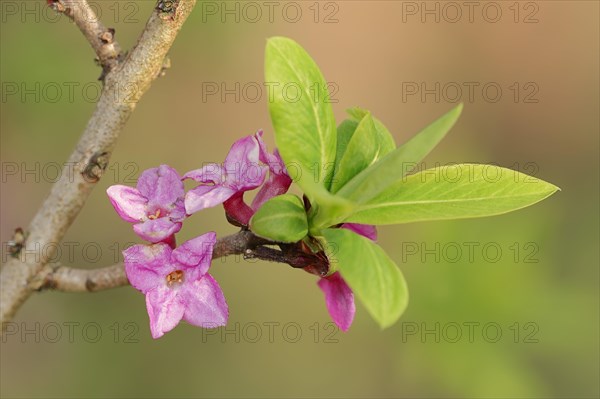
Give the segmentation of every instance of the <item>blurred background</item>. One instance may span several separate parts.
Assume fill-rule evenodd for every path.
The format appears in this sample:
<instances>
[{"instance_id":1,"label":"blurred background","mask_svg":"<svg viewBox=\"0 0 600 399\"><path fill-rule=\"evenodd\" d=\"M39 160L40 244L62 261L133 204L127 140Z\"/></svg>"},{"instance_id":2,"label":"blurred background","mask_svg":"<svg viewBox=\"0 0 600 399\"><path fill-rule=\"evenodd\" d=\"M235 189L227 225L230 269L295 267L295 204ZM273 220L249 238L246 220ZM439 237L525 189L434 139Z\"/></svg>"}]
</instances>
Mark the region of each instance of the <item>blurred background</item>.
<instances>
[{"instance_id":1,"label":"blurred background","mask_svg":"<svg viewBox=\"0 0 600 399\"><path fill-rule=\"evenodd\" d=\"M397 325L382 332L359 303L353 328L346 334L333 329L314 276L283 265L244 261L235 257L213 262L212 272L225 292L231 311L228 328L209 331L183 324L156 342L150 336L143 295L128 286L95 294L39 293L22 306L1 346L1 393L3 397L545 397L598 397L599 393L599 175L599 4L591 1L457 2L323 1L317 2L199 2L170 51L172 66L142 99L123 132L106 173L61 245L57 261L78 267L95 268L119 262L121 249L139 240L113 210L104 191L111 184L134 185L140 171L166 162L182 173L208 162L222 162L234 140L263 128L270 148L274 148L263 75L265 39L279 34L295 39L312 55L331 84L335 115L341 122L346 107L366 107L389 127L399 145L461 100L465 105L463 116L445 140L426 160L426 167L456 162L496 163L557 184L563 191L530 208L495 218L413 224L380 228L380 243L401 267L410 287L410 307ZM100 86L92 50L73 24L45 7L45 1L3 1L0 33L2 98L0 119L2 171L0 226L3 260L15 227L26 227L74 146L94 108ZM151 1L105 1L93 3L105 24L116 29L116 38L124 49L132 48L155 3ZM221 208L193 215L179 235L180 242L210 229L222 236L236 231L225 222Z\"/></svg>"}]
</instances>

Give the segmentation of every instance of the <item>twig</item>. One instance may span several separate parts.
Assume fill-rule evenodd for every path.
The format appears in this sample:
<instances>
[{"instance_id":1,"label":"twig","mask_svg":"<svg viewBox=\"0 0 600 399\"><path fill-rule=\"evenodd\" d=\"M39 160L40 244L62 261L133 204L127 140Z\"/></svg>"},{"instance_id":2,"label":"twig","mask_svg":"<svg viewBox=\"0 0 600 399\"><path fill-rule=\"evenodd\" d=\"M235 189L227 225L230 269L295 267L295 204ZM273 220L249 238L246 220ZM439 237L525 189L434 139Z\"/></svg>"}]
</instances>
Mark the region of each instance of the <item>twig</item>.
<instances>
[{"instance_id":1,"label":"twig","mask_svg":"<svg viewBox=\"0 0 600 399\"><path fill-rule=\"evenodd\" d=\"M166 55L181 27L195 5L196 0L179 0L176 7L168 13L157 9L151 15L136 45L125 59L106 75L104 88L95 110L85 129L60 178L53 186L49 195L38 210L27 230L29 235L17 259L10 259L4 266L0 274L0 319L2 329L32 292L30 283L55 254L52 250L41 251L40 249L56 248L70 226L78 214L107 164L120 132L140 99L160 72Z\"/></svg>"},{"instance_id":2,"label":"twig","mask_svg":"<svg viewBox=\"0 0 600 399\"><path fill-rule=\"evenodd\" d=\"M30 284L30 289L38 291L48 289L52 289L65 292L94 292L129 284L124 269L124 265L121 263L106 267L94 269L83 269L68 267L59 265L46 265L45 267Z\"/></svg>"},{"instance_id":3,"label":"twig","mask_svg":"<svg viewBox=\"0 0 600 399\"><path fill-rule=\"evenodd\" d=\"M94 269L79 269L57 265L47 265L30 284L31 290L40 290L51 289L66 292L93 292L129 285L125 272L123 263L120 263L106 267ZM238 233L219 239L214 247L213 260L230 255L243 255L246 259L250 258L289 264L293 267L300 268L311 266L327 270L327 265L323 263L323 258L313 254L306 253L297 245L294 250L287 248L285 253L276 249L264 245L273 245L273 243L255 236L249 231L243 230Z\"/></svg>"},{"instance_id":4,"label":"twig","mask_svg":"<svg viewBox=\"0 0 600 399\"><path fill-rule=\"evenodd\" d=\"M117 65L121 50L120 45L114 40L115 30L104 26L86 0L48 0L48 2L53 9L68 16L79 28L91 45L96 54L99 63L103 69L101 80Z\"/></svg>"}]
</instances>

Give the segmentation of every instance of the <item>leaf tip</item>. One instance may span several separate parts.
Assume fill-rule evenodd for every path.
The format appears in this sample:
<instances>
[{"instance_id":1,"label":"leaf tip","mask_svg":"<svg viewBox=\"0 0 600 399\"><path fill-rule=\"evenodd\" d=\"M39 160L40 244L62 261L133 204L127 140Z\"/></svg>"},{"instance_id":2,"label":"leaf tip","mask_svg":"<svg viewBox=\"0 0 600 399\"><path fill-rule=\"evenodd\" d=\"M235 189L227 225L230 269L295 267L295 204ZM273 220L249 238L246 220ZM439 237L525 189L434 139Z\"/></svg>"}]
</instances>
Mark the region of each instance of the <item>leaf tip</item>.
<instances>
[{"instance_id":1,"label":"leaf tip","mask_svg":"<svg viewBox=\"0 0 600 399\"><path fill-rule=\"evenodd\" d=\"M562 191L563 190L559 187L553 184L541 179L537 179L536 181L543 184L545 190L543 191L547 194L545 198L546 198L558 192Z\"/></svg>"},{"instance_id":2,"label":"leaf tip","mask_svg":"<svg viewBox=\"0 0 600 399\"><path fill-rule=\"evenodd\" d=\"M451 117L452 123L451 121L452 125L458 120L462 113L464 107L464 103L461 102L455 107L446 114Z\"/></svg>"}]
</instances>

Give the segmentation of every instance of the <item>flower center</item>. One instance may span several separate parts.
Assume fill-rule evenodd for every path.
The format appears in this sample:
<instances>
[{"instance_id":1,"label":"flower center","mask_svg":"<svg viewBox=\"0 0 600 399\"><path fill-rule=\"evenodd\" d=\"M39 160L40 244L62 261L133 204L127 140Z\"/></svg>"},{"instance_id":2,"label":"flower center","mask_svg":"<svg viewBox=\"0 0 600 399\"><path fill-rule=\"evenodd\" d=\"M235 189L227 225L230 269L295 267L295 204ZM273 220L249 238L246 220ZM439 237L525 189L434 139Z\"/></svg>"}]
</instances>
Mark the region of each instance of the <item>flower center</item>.
<instances>
[{"instance_id":1,"label":"flower center","mask_svg":"<svg viewBox=\"0 0 600 399\"><path fill-rule=\"evenodd\" d=\"M161 210L159 209L157 209L155 213L148 216L148 219L153 220L154 220L160 217L161 215Z\"/></svg>"},{"instance_id":2,"label":"flower center","mask_svg":"<svg viewBox=\"0 0 600 399\"><path fill-rule=\"evenodd\" d=\"M179 284L183 283L184 277L184 272L181 270L177 270L172 272L166 276L167 286L171 287L171 286L175 284Z\"/></svg>"}]
</instances>

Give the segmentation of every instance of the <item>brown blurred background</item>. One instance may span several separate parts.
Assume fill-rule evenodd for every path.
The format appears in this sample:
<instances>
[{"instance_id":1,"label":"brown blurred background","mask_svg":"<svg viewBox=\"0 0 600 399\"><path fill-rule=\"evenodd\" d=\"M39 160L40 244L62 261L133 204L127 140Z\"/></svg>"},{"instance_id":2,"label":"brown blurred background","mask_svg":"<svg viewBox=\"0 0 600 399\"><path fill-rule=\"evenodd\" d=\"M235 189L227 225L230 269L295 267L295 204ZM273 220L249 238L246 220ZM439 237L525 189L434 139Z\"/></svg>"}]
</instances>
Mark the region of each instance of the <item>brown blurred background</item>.
<instances>
[{"instance_id":1,"label":"brown blurred background","mask_svg":"<svg viewBox=\"0 0 600 399\"><path fill-rule=\"evenodd\" d=\"M563 191L534 207L494 218L404 225L380 228L380 243L400 265L412 293L408 310L396 326L381 332L360 304L350 333L334 332L313 276L281 265L230 259L214 262L212 271L226 294L231 314L228 328L210 332L182 324L157 342L150 338L143 295L128 287L95 294L42 293L32 297L15 317L14 332L1 343L1 395L10 397L599 397L598 151L599 123L599 5L592 1L480 2L423 2L363 1L235 2L200 2L171 50L172 68L145 95L123 132L110 167L67 236L58 261L89 269L114 263L127 242L138 242L129 225L118 218L104 192L111 184L133 184L142 170L167 162L182 173L209 161L222 162L233 140L262 128L271 148L273 139L263 82L264 45L268 36L290 36L307 49L337 91L333 95L335 116L341 121L346 107L362 106L384 121L399 144L461 100L465 103L464 115L449 135L427 159L427 166L452 162L495 163L531 174L560 186ZM27 225L76 142L94 108L99 70L93 63L93 53L73 24L46 9L44 1L3 1L0 44L2 93L0 125L2 169L0 228L3 261L14 227ZM155 3L151 1L105 1L93 3L124 49L132 47ZM222 209L212 209L190 218L180 236L183 240L211 229L223 235L236 231L224 221Z\"/></svg>"}]
</instances>

